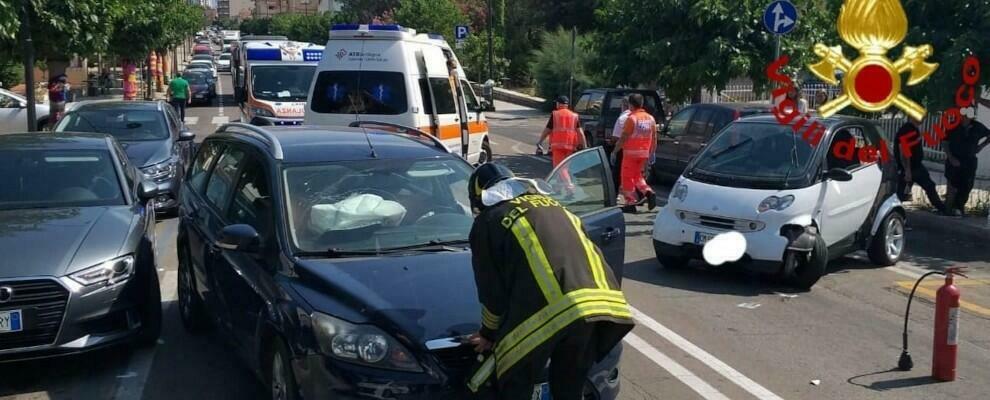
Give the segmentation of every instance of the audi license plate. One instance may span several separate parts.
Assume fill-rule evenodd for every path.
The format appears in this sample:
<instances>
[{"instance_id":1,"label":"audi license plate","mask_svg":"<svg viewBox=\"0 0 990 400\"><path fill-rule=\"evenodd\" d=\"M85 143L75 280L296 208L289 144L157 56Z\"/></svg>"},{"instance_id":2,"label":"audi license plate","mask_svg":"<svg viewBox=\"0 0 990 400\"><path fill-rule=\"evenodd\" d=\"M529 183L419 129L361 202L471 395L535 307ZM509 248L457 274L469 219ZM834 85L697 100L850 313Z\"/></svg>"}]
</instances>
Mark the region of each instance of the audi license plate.
<instances>
[{"instance_id":1,"label":"audi license plate","mask_svg":"<svg viewBox=\"0 0 990 400\"><path fill-rule=\"evenodd\" d=\"M697 245L703 245L705 244L714 237L714 234L703 232L696 232L695 235L694 239L694 243Z\"/></svg>"},{"instance_id":2,"label":"audi license plate","mask_svg":"<svg viewBox=\"0 0 990 400\"><path fill-rule=\"evenodd\" d=\"M10 310L6 311L0 311L0 333L17 332L21 331L23 327L22 315L21 310Z\"/></svg>"},{"instance_id":3,"label":"audi license plate","mask_svg":"<svg viewBox=\"0 0 990 400\"><path fill-rule=\"evenodd\" d=\"M548 383L542 383L534 387L534 391L531 400L551 400L550 389Z\"/></svg>"}]
</instances>

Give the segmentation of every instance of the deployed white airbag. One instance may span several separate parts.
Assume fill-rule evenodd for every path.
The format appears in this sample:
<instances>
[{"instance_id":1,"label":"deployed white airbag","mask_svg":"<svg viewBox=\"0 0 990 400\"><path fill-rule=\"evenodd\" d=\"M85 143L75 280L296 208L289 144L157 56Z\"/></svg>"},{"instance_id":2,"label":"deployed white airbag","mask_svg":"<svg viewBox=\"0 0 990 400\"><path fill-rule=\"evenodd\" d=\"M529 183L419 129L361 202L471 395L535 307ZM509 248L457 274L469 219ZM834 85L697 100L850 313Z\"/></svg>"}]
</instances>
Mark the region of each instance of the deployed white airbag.
<instances>
[{"instance_id":1,"label":"deployed white airbag","mask_svg":"<svg viewBox=\"0 0 990 400\"><path fill-rule=\"evenodd\" d=\"M319 204L312 206L310 217L311 226L319 231L338 231L362 228L379 224L383 226L397 226L403 219L407 211L399 202L385 200L381 197L373 194L360 194L332 204Z\"/></svg>"}]
</instances>

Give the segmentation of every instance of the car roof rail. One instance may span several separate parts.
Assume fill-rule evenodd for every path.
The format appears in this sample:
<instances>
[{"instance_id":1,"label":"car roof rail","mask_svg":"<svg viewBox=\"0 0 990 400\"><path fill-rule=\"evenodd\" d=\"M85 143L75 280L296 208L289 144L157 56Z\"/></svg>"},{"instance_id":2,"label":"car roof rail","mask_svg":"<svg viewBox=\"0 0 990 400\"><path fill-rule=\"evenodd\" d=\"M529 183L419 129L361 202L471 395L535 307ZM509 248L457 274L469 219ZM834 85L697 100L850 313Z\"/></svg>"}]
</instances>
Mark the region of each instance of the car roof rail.
<instances>
[{"instance_id":1,"label":"car roof rail","mask_svg":"<svg viewBox=\"0 0 990 400\"><path fill-rule=\"evenodd\" d=\"M238 134L250 136L265 142L269 145L269 149L276 160L281 160L284 158L280 142L276 136L270 132L260 127L244 123L233 122L222 125L217 129L216 133L223 133ZM238 131L229 131L228 128L233 128L231 127L243 129L248 132Z\"/></svg>"},{"instance_id":2,"label":"car roof rail","mask_svg":"<svg viewBox=\"0 0 990 400\"><path fill-rule=\"evenodd\" d=\"M404 125L386 122L366 120L352 121L348 126L351 127L363 127L366 125L375 125L394 128L407 131L404 134L413 134L417 136L424 137L431 141L435 147L442 149L446 152L450 151L444 143L434 135L416 128Z\"/></svg>"}]
</instances>

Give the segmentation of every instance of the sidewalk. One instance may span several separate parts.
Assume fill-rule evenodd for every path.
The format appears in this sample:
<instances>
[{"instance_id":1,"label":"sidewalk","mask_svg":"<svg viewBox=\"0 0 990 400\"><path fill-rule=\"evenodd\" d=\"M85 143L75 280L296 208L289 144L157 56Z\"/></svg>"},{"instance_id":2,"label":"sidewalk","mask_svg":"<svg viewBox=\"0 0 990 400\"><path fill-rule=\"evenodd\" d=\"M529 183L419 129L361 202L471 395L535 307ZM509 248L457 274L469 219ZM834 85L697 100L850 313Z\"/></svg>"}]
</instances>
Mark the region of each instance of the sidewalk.
<instances>
[{"instance_id":1,"label":"sidewalk","mask_svg":"<svg viewBox=\"0 0 990 400\"><path fill-rule=\"evenodd\" d=\"M543 117L549 115L549 113L536 109L499 100L495 100L495 111L485 112L485 116L491 120L518 120L536 117Z\"/></svg>"},{"instance_id":2,"label":"sidewalk","mask_svg":"<svg viewBox=\"0 0 990 400\"><path fill-rule=\"evenodd\" d=\"M986 214L990 208L990 177L978 176L975 181L974 188L967 204L967 211L982 215L985 221ZM925 166L929 170L932 180L936 183L939 192L944 196L947 181L944 175L944 164L940 163L925 161ZM932 207L923 191L919 186L915 185L912 192L915 207L922 208L931 209Z\"/></svg>"},{"instance_id":3,"label":"sidewalk","mask_svg":"<svg viewBox=\"0 0 990 400\"><path fill-rule=\"evenodd\" d=\"M948 217L937 214L927 209L921 209L913 205L906 205L908 223L911 227L939 234L956 237L963 240L984 243L990 240L990 224L988 224L986 216L967 216L960 218Z\"/></svg>"}]
</instances>

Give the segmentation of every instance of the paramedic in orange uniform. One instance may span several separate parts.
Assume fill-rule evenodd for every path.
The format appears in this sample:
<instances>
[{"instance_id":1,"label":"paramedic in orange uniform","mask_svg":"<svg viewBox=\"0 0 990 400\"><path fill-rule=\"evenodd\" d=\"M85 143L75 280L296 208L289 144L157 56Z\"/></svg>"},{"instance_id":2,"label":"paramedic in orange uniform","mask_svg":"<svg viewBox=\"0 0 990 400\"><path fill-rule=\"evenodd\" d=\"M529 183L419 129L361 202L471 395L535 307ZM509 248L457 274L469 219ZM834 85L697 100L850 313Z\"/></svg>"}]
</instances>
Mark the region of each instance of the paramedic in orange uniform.
<instances>
[{"instance_id":1,"label":"paramedic in orange uniform","mask_svg":"<svg viewBox=\"0 0 990 400\"><path fill-rule=\"evenodd\" d=\"M565 159L576 151L588 147L580 123L579 116L568 108L569 100L567 96L559 96L556 100L555 108L537 144L538 149L549 136L550 147L552 154L552 164L555 168ZM560 176L563 183L567 185L566 190L572 190L571 180L568 171L561 171Z\"/></svg>"},{"instance_id":2,"label":"paramedic in orange uniform","mask_svg":"<svg viewBox=\"0 0 990 400\"><path fill-rule=\"evenodd\" d=\"M653 117L643 108L644 100L643 95L635 93L629 96L629 103L632 110L624 125L622 135L617 142L612 154L613 158L620 150L624 153L620 171L621 177L620 191L625 199L625 204L634 208L643 202L639 196L644 196L650 210L654 209L656 205L656 199L653 190L646 182L644 175L646 164L654 152L656 143L656 123Z\"/></svg>"}]
</instances>

